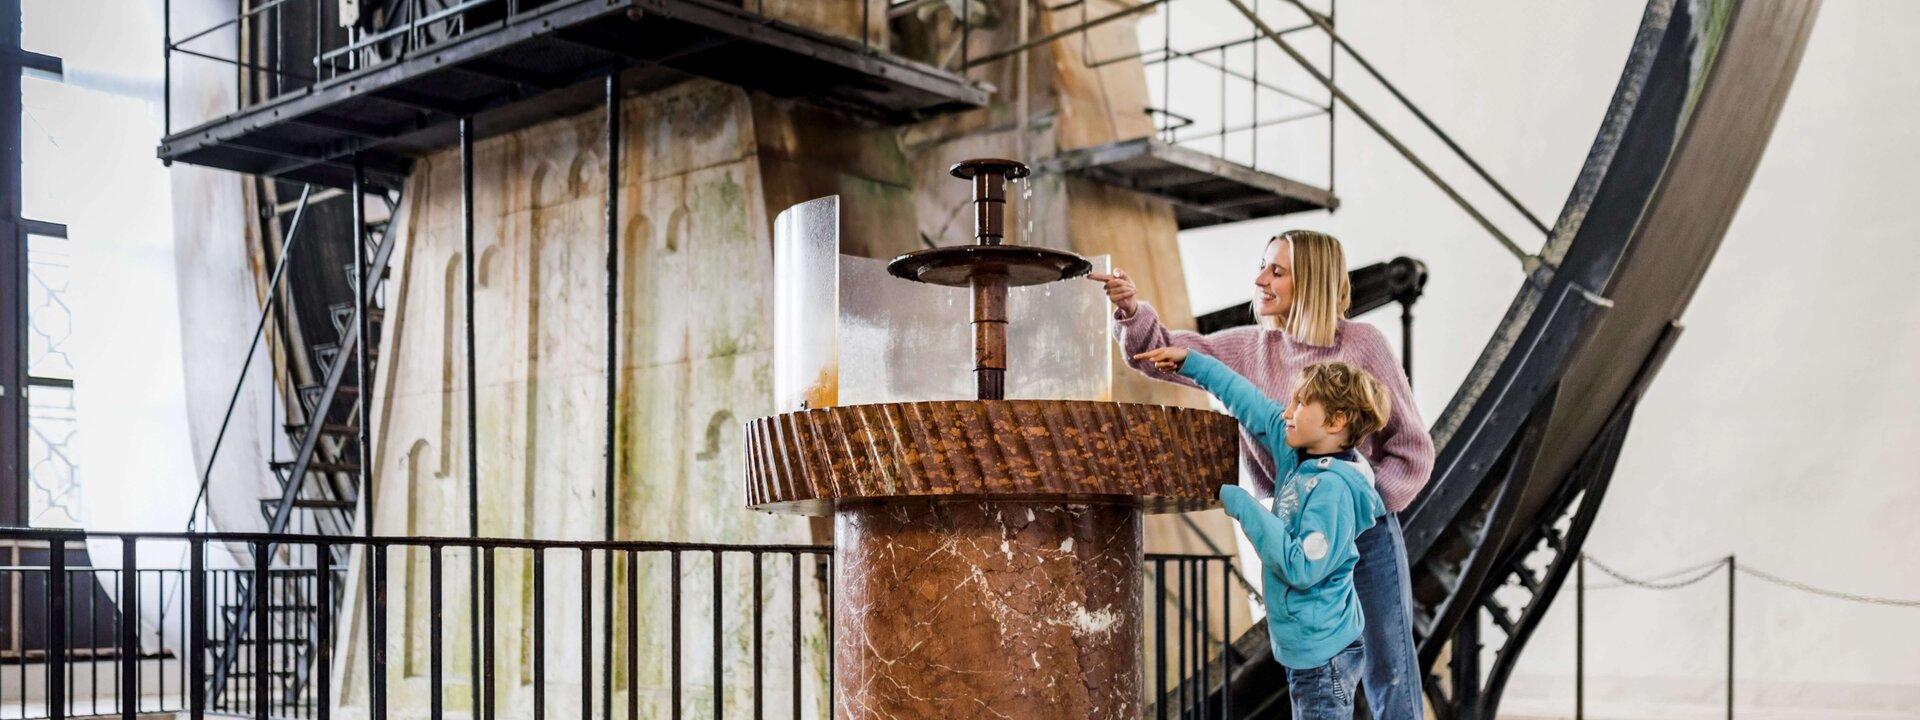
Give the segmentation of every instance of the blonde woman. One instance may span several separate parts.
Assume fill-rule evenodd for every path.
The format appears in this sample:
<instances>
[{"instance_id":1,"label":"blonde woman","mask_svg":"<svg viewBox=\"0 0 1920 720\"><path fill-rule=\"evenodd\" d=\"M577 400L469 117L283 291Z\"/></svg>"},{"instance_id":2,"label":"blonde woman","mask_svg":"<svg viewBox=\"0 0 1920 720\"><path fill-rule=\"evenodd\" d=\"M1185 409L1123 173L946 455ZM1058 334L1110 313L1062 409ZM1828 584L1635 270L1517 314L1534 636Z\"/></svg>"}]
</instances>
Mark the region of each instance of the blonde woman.
<instances>
[{"instance_id":1,"label":"blonde woman","mask_svg":"<svg viewBox=\"0 0 1920 720\"><path fill-rule=\"evenodd\" d=\"M1362 368L1387 385L1393 411L1384 428L1368 437L1357 449L1372 468L1378 491L1390 513L1358 538L1359 560L1352 577L1366 620L1361 641L1366 667L1363 677L1368 704L1377 720L1423 718L1416 656L1411 636L1410 586L1403 532L1395 514L1404 509L1427 482L1434 464L1434 445L1415 407L1405 375L1378 328L1344 319L1350 304L1350 286L1343 249L1337 239L1322 233L1295 229L1268 241L1255 281L1253 308L1260 327L1235 328L1208 335L1170 330L1161 323L1151 305L1137 300L1135 285L1123 270L1088 276L1103 284L1114 307L1115 333L1128 359L1162 347L1179 347L1207 354L1249 380L1269 398L1291 398L1293 381L1307 365L1338 360ZM1274 487L1274 459L1243 429L1241 451L1255 497L1270 498ZM1134 369L1154 379L1194 386L1189 378L1155 369L1151 360L1129 360Z\"/></svg>"}]
</instances>

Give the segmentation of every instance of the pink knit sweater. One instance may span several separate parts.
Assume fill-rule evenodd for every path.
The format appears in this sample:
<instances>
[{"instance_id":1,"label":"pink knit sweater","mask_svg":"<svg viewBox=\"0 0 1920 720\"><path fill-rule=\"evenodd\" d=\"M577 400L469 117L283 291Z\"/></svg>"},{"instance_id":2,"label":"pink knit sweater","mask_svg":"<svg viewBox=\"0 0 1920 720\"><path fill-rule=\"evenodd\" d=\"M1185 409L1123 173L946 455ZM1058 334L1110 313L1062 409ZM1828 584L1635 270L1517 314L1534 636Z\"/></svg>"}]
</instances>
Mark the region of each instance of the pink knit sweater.
<instances>
[{"instance_id":1,"label":"pink knit sweater","mask_svg":"<svg viewBox=\"0 0 1920 720\"><path fill-rule=\"evenodd\" d=\"M1193 386L1194 382L1180 375L1156 372L1149 362L1131 360L1132 355L1170 345L1208 354L1251 381L1267 396L1283 401L1291 395L1291 383L1301 368L1318 361L1339 360L1371 372L1387 386L1392 398L1391 416L1385 428L1364 440L1359 449L1375 468L1377 488L1390 511L1403 511L1429 480L1435 460L1434 444L1414 404L1408 381L1380 331L1369 324L1341 320L1332 346L1322 347L1293 341L1282 332L1250 327L1235 328L1207 335L1167 329L1147 302L1139 302L1136 314L1125 318L1115 309L1115 332L1132 368L1154 379ZM1272 457L1242 428L1242 455L1256 480L1258 497L1271 496L1275 471Z\"/></svg>"}]
</instances>

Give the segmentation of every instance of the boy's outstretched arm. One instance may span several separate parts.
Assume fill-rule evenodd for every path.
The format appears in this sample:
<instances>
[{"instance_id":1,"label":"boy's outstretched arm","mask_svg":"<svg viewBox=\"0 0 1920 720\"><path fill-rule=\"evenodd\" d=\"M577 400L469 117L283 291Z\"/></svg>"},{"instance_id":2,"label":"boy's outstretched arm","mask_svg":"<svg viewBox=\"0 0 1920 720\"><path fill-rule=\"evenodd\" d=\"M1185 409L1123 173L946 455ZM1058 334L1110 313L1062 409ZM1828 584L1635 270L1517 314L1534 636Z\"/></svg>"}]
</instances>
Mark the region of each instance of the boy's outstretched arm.
<instances>
[{"instance_id":1,"label":"boy's outstretched arm","mask_svg":"<svg viewBox=\"0 0 1920 720\"><path fill-rule=\"evenodd\" d=\"M1288 586L1298 589L1310 588L1325 579L1339 564L1356 540L1358 532L1351 493L1337 487L1308 492L1301 508L1300 530L1297 535L1289 531L1284 522L1261 506L1244 490L1236 486L1224 486L1220 494L1226 512L1238 521L1268 571L1273 572Z\"/></svg>"},{"instance_id":2,"label":"boy's outstretched arm","mask_svg":"<svg viewBox=\"0 0 1920 720\"><path fill-rule=\"evenodd\" d=\"M1228 411L1256 436L1268 440L1263 443L1274 456L1276 467L1289 467L1294 463L1293 454L1284 441L1285 433L1284 404L1266 396L1253 383L1210 356L1199 352L1189 351L1179 370L1180 374L1192 379L1203 389L1220 399Z\"/></svg>"}]
</instances>

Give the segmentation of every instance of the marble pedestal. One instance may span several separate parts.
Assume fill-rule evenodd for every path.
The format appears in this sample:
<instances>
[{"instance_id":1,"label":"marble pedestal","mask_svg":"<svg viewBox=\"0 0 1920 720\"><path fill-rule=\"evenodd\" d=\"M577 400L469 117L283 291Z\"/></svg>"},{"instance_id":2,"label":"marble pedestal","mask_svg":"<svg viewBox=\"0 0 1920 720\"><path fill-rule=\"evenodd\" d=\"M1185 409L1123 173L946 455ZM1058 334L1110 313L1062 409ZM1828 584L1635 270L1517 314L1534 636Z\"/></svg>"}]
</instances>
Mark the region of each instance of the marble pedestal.
<instances>
[{"instance_id":1,"label":"marble pedestal","mask_svg":"<svg viewBox=\"0 0 1920 720\"><path fill-rule=\"evenodd\" d=\"M1198 509L1211 505L1219 486L1236 478L1237 427L1231 418L1207 410L1085 401L985 400L881 404L817 409L762 418L747 424L749 503L757 509L835 517L835 715L839 718L992 718L1137 717L1142 708L1141 513Z\"/></svg>"},{"instance_id":2,"label":"marble pedestal","mask_svg":"<svg viewBox=\"0 0 1920 720\"><path fill-rule=\"evenodd\" d=\"M835 600L836 716L845 718L1060 717L1138 718L1141 706L1141 512L1134 505L1051 502L904 500L842 508L835 512Z\"/></svg>"}]
</instances>

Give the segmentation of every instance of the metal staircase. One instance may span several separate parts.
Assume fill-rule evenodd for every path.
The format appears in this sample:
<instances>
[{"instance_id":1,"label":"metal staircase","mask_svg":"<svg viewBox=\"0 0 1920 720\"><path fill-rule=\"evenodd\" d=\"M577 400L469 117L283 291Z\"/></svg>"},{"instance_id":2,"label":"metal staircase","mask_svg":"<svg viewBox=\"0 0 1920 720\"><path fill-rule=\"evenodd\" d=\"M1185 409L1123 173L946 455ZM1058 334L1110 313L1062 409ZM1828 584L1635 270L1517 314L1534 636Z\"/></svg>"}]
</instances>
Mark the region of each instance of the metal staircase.
<instances>
[{"instance_id":1,"label":"metal staircase","mask_svg":"<svg viewBox=\"0 0 1920 720\"><path fill-rule=\"evenodd\" d=\"M366 348L367 372L358 373L362 341L356 309L364 306L371 339L377 340L382 319L382 281L360 287L354 265L326 262L341 248L298 244L296 235L317 225L354 225L347 203L303 204L293 218L267 236L285 233L293 267L317 268L317 273L292 275L277 318L281 337L307 340L309 348L293 341L276 345L285 374L276 394L290 397L282 430L295 451L292 457L269 462L279 493L258 501L267 533L349 537L355 533L362 497L360 381L372 378L378 357L371 344ZM256 557L253 571L242 571L235 591L218 604L207 694L212 710L254 713L264 701L271 716L308 715L317 699L307 693L320 638L315 614L323 607L338 609L348 561L346 545L331 546L325 559L316 557L312 545L267 546L266 558ZM361 223L359 256L368 258L369 277L382 280L397 236L392 222ZM319 572L331 573L328 597L320 598ZM263 202L263 216L278 224L271 200ZM262 198L272 198L273 181L262 179ZM398 200L387 194L389 218ZM263 678L273 686L264 694L259 686Z\"/></svg>"}]
</instances>

